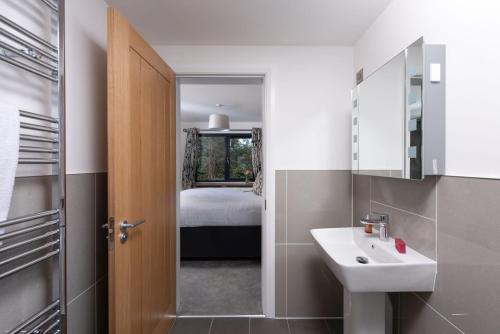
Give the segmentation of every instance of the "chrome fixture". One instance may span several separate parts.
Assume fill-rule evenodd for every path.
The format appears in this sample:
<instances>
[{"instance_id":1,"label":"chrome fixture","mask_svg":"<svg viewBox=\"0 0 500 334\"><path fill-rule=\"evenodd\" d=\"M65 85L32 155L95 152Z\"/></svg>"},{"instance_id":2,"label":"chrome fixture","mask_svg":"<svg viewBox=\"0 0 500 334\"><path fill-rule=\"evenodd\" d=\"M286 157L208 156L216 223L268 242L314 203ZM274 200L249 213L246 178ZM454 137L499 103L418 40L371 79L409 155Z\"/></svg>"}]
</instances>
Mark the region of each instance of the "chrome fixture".
<instances>
[{"instance_id":1,"label":"chrome fixture","mask_svg":"<svg viewBox=\"0 0 500 334\"><path fill-rule=\"evenodd\" d=\"M126 242L128 239L128 229L130 228L134 228L145 223L147 221L144 219L142 219L133 224L128 223L127 220L124 221L120 223L120 241L122 244Z\"/></svg>"},{"instance_id":2,"label":"chrome fixture","mask_svg":"<svg viewBox=\"0 0 500 334\"><path fill-rule=\"evenodd\" d=\"M388 226L389 222L389 216L386 214L381 214L375 213L373 214L369 214L364 218L360 219L360 223L364 225L372 225L379 226L379 239L382 241L389 241L389 230Z\"/></svg>"}]
</instances>

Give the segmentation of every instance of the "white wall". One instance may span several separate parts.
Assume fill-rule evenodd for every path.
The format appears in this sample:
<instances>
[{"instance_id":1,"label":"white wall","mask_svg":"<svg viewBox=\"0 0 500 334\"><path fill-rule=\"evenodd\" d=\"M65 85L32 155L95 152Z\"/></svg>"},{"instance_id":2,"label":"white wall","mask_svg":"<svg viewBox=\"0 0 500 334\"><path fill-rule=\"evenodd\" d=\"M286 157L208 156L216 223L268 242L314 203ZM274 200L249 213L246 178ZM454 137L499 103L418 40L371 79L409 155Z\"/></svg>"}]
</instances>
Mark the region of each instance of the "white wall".
<instances>
[{"instance_id":1,"label":"white wall","mask_svg":"<svg viewBox=\"0 0 500 334\"><path fill-rule=\"evenodd\" d=\"M354 62L356 71L363 67L365 77L422 35L426 43L446 44L447 50L446 125L447 155L447 175L500 178L500 133L497 128L500 124L500 101L498 95L500 72L500 25L499 21L500 2L488 0L462 0L458 1L440 0L394 0L354 46Z\"/></svg>"},{"instance_id":2,"label":"white wall","mask_svg":"<svg viewBox=\"0 0 500 334\"><path fill-rule=\"evenodd\" d=\"M269 92L271 125L269 131L272 155L272 165L274 169L350 169L350 91L352 84L352 49L347 47L257 47L201 46L157 46L156 49L176 72L248 73L268 73Z\"/></svg>"},{"instance_id":3,"label":"white wall","mask_svg":"<svg viewBox=\"0 0 500 334\"><path fill-rule=\"evenodd\" d=\"M66 151L67 174L101 172L106 171L106 111L107 107L106 102L107 87L106 82L106 33L107 27L106 14L107 6L103 0L66 0L66 33L65 37L66 49Z\"/></svg>"}]
</instances>

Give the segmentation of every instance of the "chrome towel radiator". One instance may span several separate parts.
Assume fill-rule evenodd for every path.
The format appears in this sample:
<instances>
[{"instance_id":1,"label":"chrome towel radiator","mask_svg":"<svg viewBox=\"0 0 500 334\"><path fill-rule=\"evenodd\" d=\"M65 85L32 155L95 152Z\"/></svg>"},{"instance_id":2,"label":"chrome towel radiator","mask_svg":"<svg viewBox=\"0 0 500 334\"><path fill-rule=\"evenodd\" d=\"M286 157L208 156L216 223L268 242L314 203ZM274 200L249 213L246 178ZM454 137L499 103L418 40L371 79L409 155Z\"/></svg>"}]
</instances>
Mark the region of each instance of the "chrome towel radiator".
<instances>
[{"instance_id":1,"label":"chrome towel radiator","mask_svg":"<svg viewBox=\"0 0 500 334\"><path fill-rule=\"evenodd\" d=\"M49 166L51 178L56 179L57 184L52 191L50 202L52 209L0 221L0 285L7 279L11 279L15 275L19 275L35 265L51 261L54 265L57 278L57 288L46 295L56 297L35 312L25 316L20 323L6 330L8 334L23 333L44 334L65 332L66 323L65 262L65 185L64 134L65 97L64 88L64 0L38 0L41 6L49 13L50 19L46 20L50 30L55 36L55 43L46 40L0 13L0 61L20 69L20 81L26 76L36 75L50 86L51 95L48 99L55 110L56 117L47 116L32 110L19 110L20 120L20 139L18 169L25 165Z\"/></svg>"}]
</instances>

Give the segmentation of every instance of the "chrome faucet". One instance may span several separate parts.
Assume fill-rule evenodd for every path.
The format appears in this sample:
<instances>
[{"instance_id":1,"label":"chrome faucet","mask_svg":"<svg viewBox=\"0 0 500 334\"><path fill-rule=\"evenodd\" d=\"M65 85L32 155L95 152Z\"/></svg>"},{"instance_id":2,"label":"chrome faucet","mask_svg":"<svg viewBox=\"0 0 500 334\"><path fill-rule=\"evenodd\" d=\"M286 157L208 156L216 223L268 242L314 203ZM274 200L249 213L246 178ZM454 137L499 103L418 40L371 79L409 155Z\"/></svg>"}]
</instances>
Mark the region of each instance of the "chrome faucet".
<instances>
[{"instance_id":1,"label":"chrome faucet","mask_svg":"<svg viewBox=\"0 0 500 334\"><path fill-rule=\"evenodd\" d=\"M388 228L389 220L389 215L385 214L374 213L370 215L369 214L364 218L360 219L360 223L364 225L368 225L369 224L374 225L379 227L379 239L382 241L389 241L389 226Z\"/></svg>"}]
</instances>

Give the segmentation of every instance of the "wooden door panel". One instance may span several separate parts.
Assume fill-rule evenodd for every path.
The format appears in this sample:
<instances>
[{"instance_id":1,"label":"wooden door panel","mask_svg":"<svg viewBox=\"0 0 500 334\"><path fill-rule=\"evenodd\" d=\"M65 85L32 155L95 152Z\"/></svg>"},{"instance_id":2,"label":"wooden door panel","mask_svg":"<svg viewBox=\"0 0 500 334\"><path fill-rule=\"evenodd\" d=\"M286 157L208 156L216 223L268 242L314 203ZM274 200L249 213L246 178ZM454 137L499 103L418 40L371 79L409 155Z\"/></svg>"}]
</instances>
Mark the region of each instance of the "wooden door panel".
<instances>
[{"instance_id":1,"label":"wooden door panel","mask_svg":"<svg viewBox=\"0 0 500 334\"><path fill-rule=\"evenodd\" d=\"M109 252L110 302L110 332L135 334L166 333L175 316L176 297L175 266L175 217L175 74L133 29L117 11L111 8L108 12L108 153L110 216L115 218L115 236ZM133 224L142 219L147 222L128 231L128 241L120 243L120 223L125 220Z\"/></svg>"}]
</instances>

